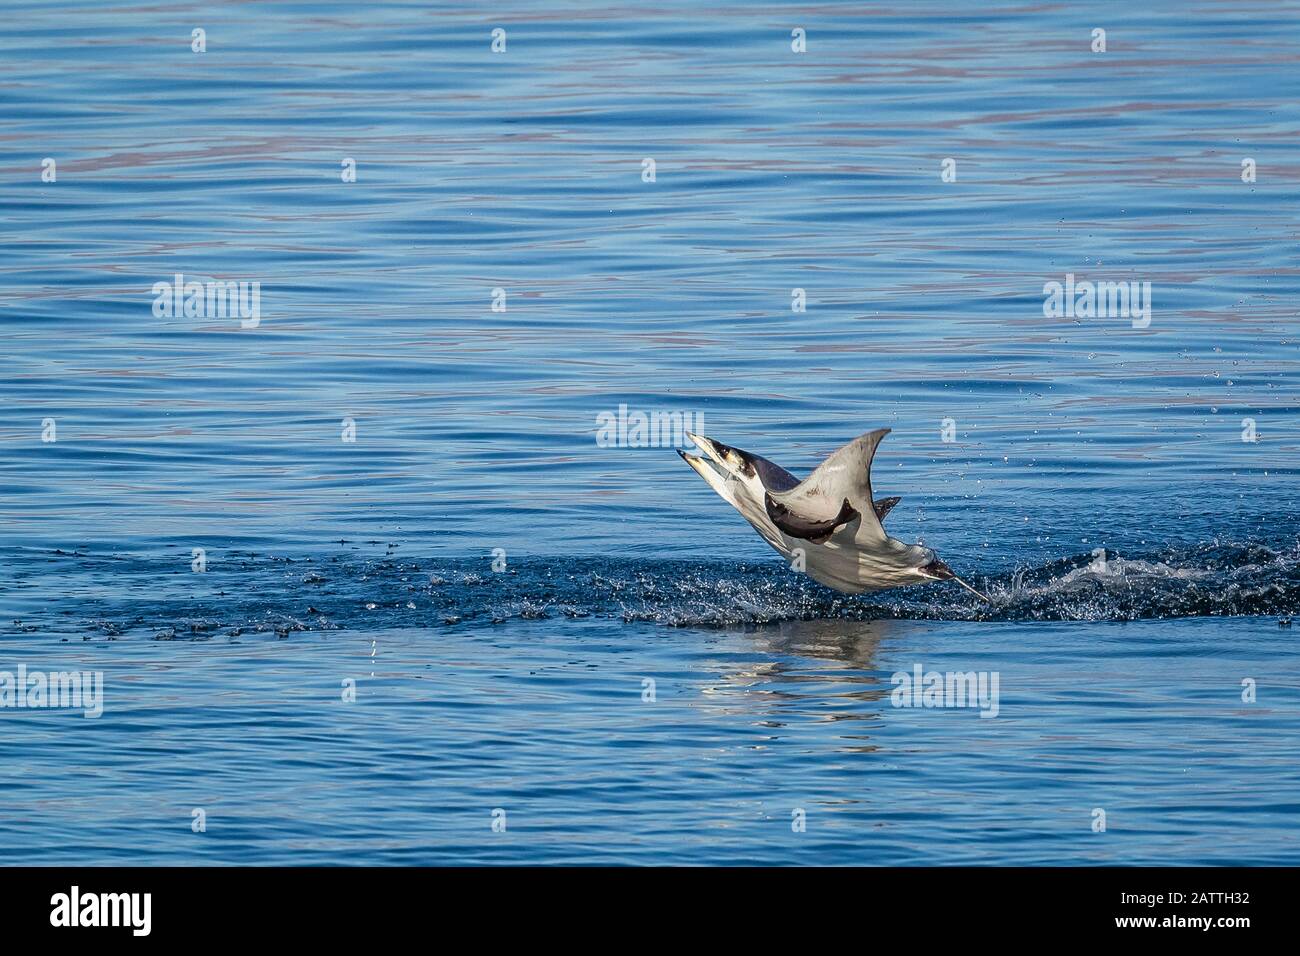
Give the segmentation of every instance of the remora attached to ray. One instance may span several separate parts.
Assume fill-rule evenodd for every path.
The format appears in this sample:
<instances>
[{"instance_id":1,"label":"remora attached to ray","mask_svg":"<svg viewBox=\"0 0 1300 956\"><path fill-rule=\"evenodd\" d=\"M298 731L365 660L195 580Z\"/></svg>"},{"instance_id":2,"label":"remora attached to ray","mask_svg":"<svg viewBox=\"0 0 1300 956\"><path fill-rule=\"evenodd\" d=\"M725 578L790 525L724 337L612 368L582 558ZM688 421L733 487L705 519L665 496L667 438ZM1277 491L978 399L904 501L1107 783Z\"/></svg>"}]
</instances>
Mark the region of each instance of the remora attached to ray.
<instances>
[{"instance_id":1,"label":"remora attached to ray","mask_svg":"<svg viewBox=\"0 0 1300 956\"><path fill-rule=\"evenodd\" d=\"M953 579L985 600L989 599L960 579L927 546L907 544L888 535L881 521L900 500L896 497L873 500L870 469L878 444L891 429L877 429L858 437L833 453L803 481L770 460L700 435L687 434L704 456L679 455L725 500L736 508L772 547L819 582L845 593L861 593L928 581Z\"/></svg>"}]
</instances>

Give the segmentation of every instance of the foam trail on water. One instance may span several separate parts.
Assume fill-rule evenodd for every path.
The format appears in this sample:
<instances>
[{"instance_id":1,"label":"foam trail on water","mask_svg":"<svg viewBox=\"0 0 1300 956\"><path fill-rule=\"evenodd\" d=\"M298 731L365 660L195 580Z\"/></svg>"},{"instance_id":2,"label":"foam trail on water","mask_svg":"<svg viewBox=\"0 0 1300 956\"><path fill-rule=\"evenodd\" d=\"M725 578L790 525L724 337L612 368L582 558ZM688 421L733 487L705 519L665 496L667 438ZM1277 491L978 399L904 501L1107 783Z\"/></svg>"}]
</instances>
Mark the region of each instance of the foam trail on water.
<instances>
[{"instance_id":1,"label":"foam trail on water","mask_svg":"<svg viewBox=\"0 0 1300 956\"><path fill-rule=\"evenodd\" d=\"M18 562L3 603L1 632L44 632L63 637L142 635L170 640L318 631L489 626L512 620L596 618L677 626L722 627L794 620L876 619L1044 621L1073 620L1099 621L1222 615L1274 615L1286 619L1300 609L1300 549L1217 542L1109 558L1100 564L1089 553L1037 565L1014 567L980 578L981 589L955 578L977 601L945 581L868 595L848 596L831 591L773 561L746 564L604 557L516 558L505 572L495 573L482 560L372 556L356 551L322 555L285 556L240 552L210 555L206 574L175 573L175 558L55 552ZM55 610L47 600L51 592L62 596Z\"/></svg>"}]
</instances>

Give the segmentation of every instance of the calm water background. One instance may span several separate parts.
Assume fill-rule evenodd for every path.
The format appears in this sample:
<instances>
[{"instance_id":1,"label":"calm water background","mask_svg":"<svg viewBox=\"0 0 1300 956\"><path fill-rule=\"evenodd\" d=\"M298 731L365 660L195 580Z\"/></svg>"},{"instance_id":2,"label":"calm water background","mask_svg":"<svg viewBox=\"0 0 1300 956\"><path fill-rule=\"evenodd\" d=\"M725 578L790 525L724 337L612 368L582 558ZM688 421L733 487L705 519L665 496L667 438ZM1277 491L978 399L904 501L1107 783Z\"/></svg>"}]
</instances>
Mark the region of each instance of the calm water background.
<instances>
[{"instance_id":1,"label":"calm water background","mask_svg":"<svg viewBox=\"0 0 1300 956\"><path fill-rule=\"evenodd\" d=\"M758 863L1300 863L1300 629L1278 626L1300 607L1297 265L1300 7L1226 3L1007 4L643 6L318 4L0 5L0 317L6 346L0 397L0 669L103 670L105 714L0 709L0 860L49 863L747 862ZM889 530L927 543L994 596L987 608L951 585L845 599L796 576L666 448L599 448L595 416L618 407L703 414L706 433L803 471L860 431L891 426L875 466L877 494L902 494ZM914 666L1001 674L1001 714L892 708L890 674ZM151 286L175 275L261 282L261 323L153 316ZM1065 276L1151 282L1153 320L1044 318L1042 287ZM790 51L792 28L808 30L808 52ZM791 289L807 289L808 312L791 312ZM490 52L492 28L507 29L507 52ZM1107 52L1090 52L1092 28L1107 29ZM40 181L42 158L57 160L57 183ZM193 28L207 30L207 53L190 51Z\"/></svg>"}]
</instances>

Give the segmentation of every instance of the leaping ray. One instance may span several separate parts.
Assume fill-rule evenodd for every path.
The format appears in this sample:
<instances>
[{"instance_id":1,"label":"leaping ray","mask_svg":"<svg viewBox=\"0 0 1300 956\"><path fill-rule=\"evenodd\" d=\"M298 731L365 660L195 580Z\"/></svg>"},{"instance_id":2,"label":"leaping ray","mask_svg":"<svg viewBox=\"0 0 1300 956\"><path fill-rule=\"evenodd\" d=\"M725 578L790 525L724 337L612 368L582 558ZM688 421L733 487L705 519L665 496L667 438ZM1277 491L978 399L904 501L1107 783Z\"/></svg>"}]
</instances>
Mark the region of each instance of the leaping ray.
<instances>
[{"instance_id":1,"label":"leaping ray","mask_svg":"<svg viewBox=\"0 0 1300 956\"><path fill-rule=\"evenodd\" d=\"M929 547L907 544L889 536L881 521L901 500L897 497L873 499L870 470L876 449L889 430L884 428L865 433L834 452L803 481L767 459L696 434L688 436L704 454L699 457L678 453L725 500L738 510L771 546L819 582L846 593L858 593L929 581L951 579L984 600L989 599L957 576Z\"/></svg>"}]
</instances>

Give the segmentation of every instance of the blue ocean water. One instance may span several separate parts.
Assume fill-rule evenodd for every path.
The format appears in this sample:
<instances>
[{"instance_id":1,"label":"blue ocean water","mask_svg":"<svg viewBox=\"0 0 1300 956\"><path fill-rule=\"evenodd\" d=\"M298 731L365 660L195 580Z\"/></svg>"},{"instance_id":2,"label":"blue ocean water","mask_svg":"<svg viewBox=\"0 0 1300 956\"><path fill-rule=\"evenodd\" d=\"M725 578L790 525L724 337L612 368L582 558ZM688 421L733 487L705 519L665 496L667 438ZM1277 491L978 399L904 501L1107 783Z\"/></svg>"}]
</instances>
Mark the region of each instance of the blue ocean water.
<instances>
[{"instance_id":1,"label":"blue ocean water","mask_svg":"<svg viewBox=\"0 0 1300 956\"><path fill-rule=\"evenodd\" d=\"M582 863L1300 863L1300 670L1290 618L1300 607L1299 261L1300 6L1223 2L1053 6L1014 3L753 5L415 4L5 4L0 46L0 319L6 346L0 395L0 670L103 672L103 714L0 706L0 860L10 863ZM621 409L701 418L703 432L803 473L861 431L891 427L874 466L876 493L903 497L886 524L897 538L922 540L993 599L987 606L951 584L846 598L796 575L667 448L598 442L599 416ZM915 668L999 675L999 712L894 707L892 675ZM223 315L155 315L155 284L186 279L260 283L256 326ZM1044 286L1071 281L1150 283L1147 317L1047 315Z\"/></svg>"}]
</instances>

